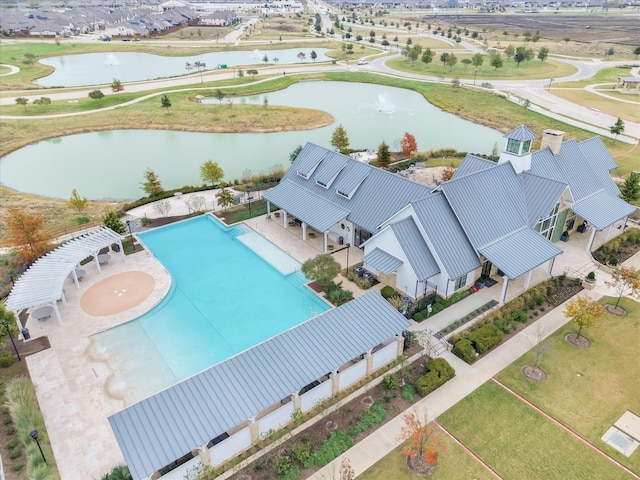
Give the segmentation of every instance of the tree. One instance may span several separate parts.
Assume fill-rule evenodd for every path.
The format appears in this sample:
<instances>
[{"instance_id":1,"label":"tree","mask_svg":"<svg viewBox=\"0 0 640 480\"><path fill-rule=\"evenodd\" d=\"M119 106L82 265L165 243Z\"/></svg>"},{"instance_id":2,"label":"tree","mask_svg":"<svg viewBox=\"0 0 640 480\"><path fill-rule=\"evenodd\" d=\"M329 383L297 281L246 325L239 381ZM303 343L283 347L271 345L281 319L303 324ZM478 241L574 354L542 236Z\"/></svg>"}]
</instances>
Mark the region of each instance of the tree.
<instances>
[{"instance_id":1,"label":"tree","mask_svg":"<svg viewBox=\"0 0 640 480\"><path fill-rule=\"evenodd\" d=\"M633 53L636 57L636 60L640 54L640 47L636 47L633 52Z\"/></svg>"},{"instance_id":2,"label":"tree","mask_svg":"<svg viewBox=\"0 0 640 480\"><path fill-rule=\"evenodd\" d=\"M50 242L50 235L45 231L44 224L44 220L42 214L35 214L31 215L21 210L14 208L8 208L7 226L9 230L7 241L9 245L17 247L14 251L16 253L18 261L23 264L27 264L52 249Z\"/></svg>"},{"instance_id":3,"label":"tree","mask_svg":"<svg viewBox=\"0 0 640 480\"><path fill-rule=\"evenodd\" d=\"M167 198L160 200L153 203L153 210L161 216L165 218L169 216L170 211L172 207L171 202Z\"/></svg>"},{"instance_id":4,"label":"tree","mask_svg":"<svg viewBox=\"0 0 640 480\"><path fill-rule=\"evenodd\" d=\"M217 192L216 197L217 204L224 208L225 212L228 207L234 205L234 197L230 191L223 187Z\"/></svg>"},{"instance_id":5,"label":"tree","mask_svg":"<svg viewBox=\"0 0 640 480\"><path fill-rule=\"evenodd\" d=\"M72 189L72 194L68 203L69 206L75 210L81 215L86 210L88 205L88 199L85 197L80 197L76 188Z\"/></svg>"},{"instance_id":6,"label":"tree","mask_svg":"<svg viewBox=\"0 0 640 480\"><path fill-rule=\"evenodd\" d=\"M21 97L19 97L15 99L15 101L17 105L22 105L24 108L25 113L27 110L26 105L27 105L29 101L27 98Z\"/></svg>"},{"instance_id":7,"label":"tree","mask_svg":"<svg viewBox=\"0 0 640 480\"><path fill-rule=\"evenodd\" d=\"M484 61L484 57L482 54L478 53L477 53L473 55L471 59L473 66L477 68L481 66L482 65Z\"/></svg>"},{"instance_id":8,"label":"tree","mask_svg":"<svg viewBox=\"0 0 640 480\"><path fill-rule=\"evenodd\" d=\"M302 150L304 145L300 144L290 153L289 157L289 161L292 163L293 163Z\"/></svg>"},{"instance_id":9,"label":"tree","mask_svg":"<svg viewBox=\"0 0 640 480\"><path fill-rule=\"evenodd\" d=\"M401 439L409 442L403 449L403 454L407 460L409 467L422 474L427 474L432 472L439 456L439 450L445 447L435 424L429 422L420 420L415 413L409 413L404 415L404 424L401 429Z\"/></svg>"},{"instance_id":10,"label":"tree","mask_svg":"<svg viewBox=\"0 0 640 480\"><path fill-rule=\"evenodd\" d=\"M118 215L115 211L109 211L103 216L102 220L104 225L119 234L124 234L126 230L124 223L120 219Z\"/></svg>"},{"instance_id":11,"label":"tree","mask_svg":"<svg viewBox=\"0 0 640 480\"><path fill-rule=\"evenodd\" d=\"M97 89L97 90L90 91L88 95L90 98L99 102L103 99L105 95L104 94L101 90Z\"/></svg>"},{"instance_id":12,"label":"tree","mask_svg":"<svg viewBox=\"0 0 640 480\"><path fill-rule=\"evenodd\" d=\"M545 47L542 47L538 52L537 58L542 62L547 58L549 53L549 49Z\"/></svg>"},{"instance_id":13,"label":"tree","mask_svg":"<svg viewBox=\"0 0 640 480\"><path fill-rule=\"evenodd\" d=\"M408 50L407 57L412 61L412 65L419 58L422 52L422 47L419 45L414 45Z\"/></svg>"},{"instance_id":14,"label":"tree","mask_svg":"<svg viewBox=\"0 0 640 480\"><path fill-rule=\"evenodd\" d=\"M523 60L525 60L525 49L522 47L518 47L514 56L514 59L518 67Z\"/></svg>"},{"instance_id":15,"label":"tree","mask_svg":"<svg viewBox=\"0 0 640 480\"><path fill-rule=\"evenodd\" d=\"M259 72L255 69L249 69L248 71L247 69L247 74L253 76L257 75L258 73Z\"/></svg>"},{"instance_id":16,"label":"tree","mask_svg":"<svg viewBox=\"0 0 640 480\"><path fill-rule=\"evenodd\" d=\"M415 136L406 131L401 141L401 149L405 157L409 158L413 156L418 150L416 141Z\"/></svg>"},{"instance_id":17,"label":"tree","mask_svg":"<svg viewBox=\"0 0 640 480\"><path fill-rule=\"evenodd\" d=\"M310 56L314 63L315 63L316 60L318 56L316 52L314 51L316 50L312 50L310 54Z\"/></svg>"},{"instance_id":18,"label":"tree","mask_svg":"<svg viewBox=\"0 0 640 480\"><path fill-rule=\"evenodd\" d=\"M426 64L428 64L432 62L433 58L433 52L430 48L426 48L423 52L421 57L421 61Z\"/></svg>"},{"instance_id":19,"label":"tree","mask_svg":"<svg viewBox=\"0 0 640 480\"><path fill-rule=\"evenodd\" d=\"M445 66L450 53L444 52L440 55L440 62L444 63L443 64L443 66Z\"/></svg>"},{"instance_id":20,"label":"tree","mask_svg":"<svg viewBox=\"0 0 640 480\"><path fill-rule=\"evenodd\" d=\"M465 58L460 61L464 66L465 68L466 71L468 67L472 62L471 59L467 58Z\"/></svg>"},{"instance_id":21,"label":"tree","mask_svg":"<svg viewBox=\"0 0 640 480\"><path fill-rule=\"evenodd\" d=\"M190 62L186 62L185 69L186 69L189 74L190 72L193 68L193 66Z\"/></svg>"},{"instance_id":22,"label":"tree","mask_svg":"<svg viewBox=\"0 0 640 480\"><path fill-rule=\"evenodd\" d=\"M389 147L384 141L379 145L376 160L376 165L381 168L387 168L391 160L391 155L389 149Z\"/></svg>"},{"instance_id":23,"label":"tree","mask_svg":"<svg viewBox=\"0 0 640 480\"><path fill-rule=\"evenodd\" d=\"M604 282L606 285L615 289L618 294L618 299L615 306L618 307L623 294L628 291L633 296L640 294L640 272L629 267L620 266L612 272L612 280Z\"/></svg>"},{"instance_id":24,"label":"tree","mask_svg":"<svg viewBox=\"0 0 640 480\"><path fill-rule=\"evenodd\" d=\"M9 325L9 329L12 335L17 335L17 327L15 314L12 312L7 310L4 303L0 303L0 322L8 321ZM2 339L2 342L6 341L7 329L3 327L0 331L0 339Z\"/></svg>"},{"instance_id":25,"label":"tree","mask_svg":"<svg viewBox=\"0 0 640 480\"><path fill-rule=\"evenodd\" d=\"M204 62L197 61L192 65L200 72L201 78L201 83L203 83L203 72L206 68L206 63Z\"/></svg>"},{"instance_id":26,"label":"tree","mask_svg":"<svg viewBox=\"0 0 640 480\"><path fill-rule=\"evenodd\" d=\"M516 50L513 44L509 44L505 49L504 52L508 59L515 55ZM521 48L523 47L518 47Z\"/></svg>"},{"instance_id":27,"label":"tree","mask_svg":"<svg viewBox=\"0 0 640 480\"><path fill-rule=\"evenodd\" d=\"M210 160L208 160L200 166L200 176L204 183L209 183L214 185L220 181L224 176L223 170L217 163Z\"/></svg>"},{"instance_id":28,"label":"tree","mask_svg":"<svg viewBox=\"0 0 640 480\"><path fill-rule=\"evenodd\" d=\"M504 65L504 62L500 54L492 54L490 58L490 65L496 70Z\"/></svg>"},{"instance_id":29,"label":"tree","mask_svg":"<svg viewBox=\"0 0 640 480\"><path fill-rule=\"evenodd\" d=\"M40 98L33 101L34 104L43 105L43 111L47 113L48 108L47 108L51 103L51 99L48 97L40 97Z\"/></svg>"},{"instance_id":30,"label":"tree","mask_svg":"<svg viewBox=\"0 0 640 480\"><path fill-rule=\"evenodd\" d=\"M624 183L620 189L621 193L621 197L625 202L630 203L634 202L640 198L640 173L636 172L632 172L625 180Z\"/></svg>"},{"instance_id":31,"label":"tree","mask_svg":"<svg viewBox=\"0 0 640 480\"><path fill-rule=\"evenodd\" d=\"M448 65L451 71L452 70L458 60L455 54L451 53L447 58L445 63L446 63L447 67Z\"/></svg>"},{"instance_id":32,"label":"tree","mask_svg":"<svg viewBox=\"0 0 640 480\"><path fill-rule=\"evenodd\" d=\"M302 62L306 59L306 54L302 51L297 54L297 58Z\"/></svg>"},{"instance_id":33,"label":"tree","mask_svg":"<svg viewBox=\"0 0 640 480\"><path fill-rule=\"evenodd\" d=\"M112 83L111 86L112 92L117 93L124 90L124 87L121 81L115 78L114 78Z\"/></svg>"},{"instance_id":34,"label":"tree","mask_svg":"<svg viewBox=\"0 0 640 480\"><path fill-rule=\"evenodd\" d=\"M616 139L619 134L624 132L625 128L625 124L624 123L621 119L622 118L618 117L616 122L609 129L612 134L614 134Z\"/></svg>"},{"instance_id":35,"label":"tree","mask_svg":"<svg viewBox=\"0 0 640 480\"><path fill-rule=\"evenodd\" d=\"M219 100L220 105L225 96L225 95L221 89L217 89L214 93L214 97Z\"/></svg>"},{"instance_id":36,"label":"tree","mask_svg":"<svg viewBox=\"0 0 640 480\"><path fill-rule=\"evenodd\" d=\"M339 124L334 131L332 135L330 144L337 150L345 155L349 153L349 139L346 131L343 126Z\"/></svg>"},{"instance_id":37,"label":"tree","mask_svg":"<svg viewBox=\"0 0 640 480\"><path fill-rule=\"evenodd\" d=\"M267 54L265 54L262 59L264 63L268 63L269 59Z\"/></svg>"},{"instance_id":38,"label":"tree","mask_svg":"<svg viewBox=\"0 0 640 480\"><path fill-rule=\"evenodd\" d=\"M337 276L341 268L340 264L329 254L321 254L313 258L308 260L302 265L301 269L307 278L317 282L318 284L324 288L328 287L333 279Z\"/></svg>"},{"instance_id":39,"label":"tree","mask_svg":"<svg viewBox=\"0 0 640 480\"><path fill-rule=\"evenodd\" d=\"M142 188L145 193L150 197L154 197L162 193L164 190L159 179L157 175L154 171L149 168L145 170L144 176L145 180L142 184Z\"/></svg>"},{"instance_id":40,"label":"tree","mask_svg":"<svg viewBox=\"0 0 640 480\"><path fill-rule=\"evenodd\" d=\"M383 39L381 42L381 46L383 46L386 51L387 48L390 44L388 40L387 39Z\"/></svg>"},{"instance_id":41,"label":"tree","mask_svg":"<svg viewBox=\"0 0 640 480\"><path fill-rule=\"evenodd\" d=\"M172 105L172 104L168 95L164 94L161 98L161 106L162 108L166 108L168 114L170 108Z\"/></svg>"},{"instance_id":42,"label":"tree","mask_svg":"<svg viewBox=\"0 0 640 480\"><path fill-rule=\"evenodd\" d=\"M447 167L445 168L441 176L441 181L444 182L448 181L452 178L454 174L456 169L453 163L452 163Z\"/></svg>"},{"instance_id":43,"label":"tree","mask_svg":"<svg viewBox=\"0 0 640 480\"><path fill-rule=\"evenodd\" d=\"M602 316L604 310L601 304L590 297L584 296L580 296L568 302L565 309L564 316L569 319L578 326L577 336L580 337L582 328L593 326Z\"/></svg>"}]
</instances>

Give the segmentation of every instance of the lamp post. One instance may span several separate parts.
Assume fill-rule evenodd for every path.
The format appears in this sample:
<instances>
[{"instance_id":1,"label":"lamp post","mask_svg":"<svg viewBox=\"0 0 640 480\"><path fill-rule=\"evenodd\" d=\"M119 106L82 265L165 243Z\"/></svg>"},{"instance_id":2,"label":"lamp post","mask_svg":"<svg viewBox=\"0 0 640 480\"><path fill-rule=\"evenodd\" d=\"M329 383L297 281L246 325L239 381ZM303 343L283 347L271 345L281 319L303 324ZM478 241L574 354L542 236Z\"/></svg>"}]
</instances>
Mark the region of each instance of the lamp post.
<instances>
[{"instance_id":1,"label":"lamp post","mask_svg":"<svg viewBox=\"0 0 640 480\"><path fill-rule=\"evenodd\" d=\"M548 89L549 91L551 87L551 85L554 80L552 77L549 82Z\"/></svg>"},{"instance_id":2,"label":"lamp post","mask_svg":"<svg viewBox=\"0 0 640 480\"><path fill-rule=\"evenodd\" d=\"M349 252L351 244L349 243L346 244L347 249L346 266L346 272L348 276L349 270Z\"/></svg>"},{"instance_id":3,"label":"lamp post","mask_svg":"<svg viewBox=\"0 0 640 480\"><path fill-rule=\"evenodd\" d=\"M476 85L476 81L478 70L478 68L475 69L474 80L473 84L474 86Z\"/></svg>"},{"instance_id":4,"label":"lamp post","mask_svg":"<svg viewBox=\"0 0 640 480\"><path fill-rule=\"evenodd\" d=\"M252 192L250 188L249 191L249 193L247 199L248 199L249 211L250 217L252 217L252 205L251 207L252 194L251 196Z\"/></svg>"},{"instance_id":5,"label":"lamp post","mask_svg":"<svg viewBox=\"0 0 640 480\"><path fill-rule=\"evenodd\" d=\"M126 222L128 228L130 239L133 249L134 253L136 250L136 248L132 237L131 222L132 221L128 220Z\"/></svg>"},{"instance_id":6,"label":"lamp post","mask_svg":"<svg viewBox=\"0 0 640 480\"><path fill-rule=\"evenodd\" d=\"M9 322L5 319L2 323L6 329L16 354L19 361L21 361L21 357L20 356L16 345L11 334L9 327Z\"/></svg>"},{"instance_id":7,"label":"lamp post","mask_svg":"<svg viewBox=\"0 0 640 480\"><path fill-rule=\"evenodd\" d=\"M38 447L43 459L44 463L47 464L47 462L44 454L40 444L38 440L38 431L36 430L34 430L30 432L30 436L34 439Z\"/></svg>"}]
</instances>

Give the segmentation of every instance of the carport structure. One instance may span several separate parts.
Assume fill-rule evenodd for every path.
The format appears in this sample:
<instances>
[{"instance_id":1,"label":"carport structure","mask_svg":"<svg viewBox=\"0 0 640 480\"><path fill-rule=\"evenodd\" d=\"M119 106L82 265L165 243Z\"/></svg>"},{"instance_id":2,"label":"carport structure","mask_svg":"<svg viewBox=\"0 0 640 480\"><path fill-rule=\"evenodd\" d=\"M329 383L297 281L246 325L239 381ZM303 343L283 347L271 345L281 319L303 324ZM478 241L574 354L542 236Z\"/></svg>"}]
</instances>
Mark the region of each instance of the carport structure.
<instances>
[{"instance_id":1,"label":"carport structure","mask_svg":"<svg viewBox=\"0 0 640 480\"><path fill-rule=\"evenodd\" d=\"M124 251L122 247L121 235L106 227L100 227L65 243L39 258L24 272L14 285L6 301L6 309L15 312L19 331L23 330L19 316L20 310L46 305L52 306L60 325L64 324L56 302L60 300L66 305L63 286L66 278L71 277L78 288L80 288L76 269L82 260L92 256L99 273L101 268L97 257L101 249L107 248L111 249L111 245L117 244L124 260Z\"/></svg>"}]
</instances>

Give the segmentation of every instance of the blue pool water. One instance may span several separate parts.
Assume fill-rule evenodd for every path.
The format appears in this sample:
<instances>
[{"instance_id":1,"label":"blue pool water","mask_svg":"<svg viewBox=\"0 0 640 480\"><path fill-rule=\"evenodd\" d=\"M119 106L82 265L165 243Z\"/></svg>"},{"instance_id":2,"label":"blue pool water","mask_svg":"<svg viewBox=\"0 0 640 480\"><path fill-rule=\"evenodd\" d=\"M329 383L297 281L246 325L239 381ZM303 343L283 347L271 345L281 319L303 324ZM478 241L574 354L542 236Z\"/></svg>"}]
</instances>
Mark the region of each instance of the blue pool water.
<instances>
[{"instance_id":1,"label":"blue pool water","mask_svg":"<svg viewBox=\"0 0 640 480\"><path fill-rule=\"evenodd\" d=\"M307 280L299 270L300 264L273 245L243 225L227 228L208 215L139 234L140 239L171 274L172 286L168 295L153 309L137 319L94 336L98 349L107 359L114 376L112 387L138 399L194 374L327 310L329 306L303 286Z\"/></svg>"}]
</instances>

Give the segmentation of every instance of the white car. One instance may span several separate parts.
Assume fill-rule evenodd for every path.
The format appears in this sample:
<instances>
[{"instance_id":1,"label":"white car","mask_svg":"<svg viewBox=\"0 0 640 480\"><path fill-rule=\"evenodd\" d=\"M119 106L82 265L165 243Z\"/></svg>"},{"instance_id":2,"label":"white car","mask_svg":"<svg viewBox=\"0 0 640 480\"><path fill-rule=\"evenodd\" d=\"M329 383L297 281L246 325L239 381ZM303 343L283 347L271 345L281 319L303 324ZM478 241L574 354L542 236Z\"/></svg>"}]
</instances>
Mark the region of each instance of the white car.
<instances>
[{"instance_id":1,"label":"white car","mask_svg":"<svg viewBox=\"0 0 640 480\"><path fill-rule=\"evenodd\" d=\"M359 59L357 63L359 65L364 65L368 64L368 61L365 59Z\"/></svg>"}]
</instances>

